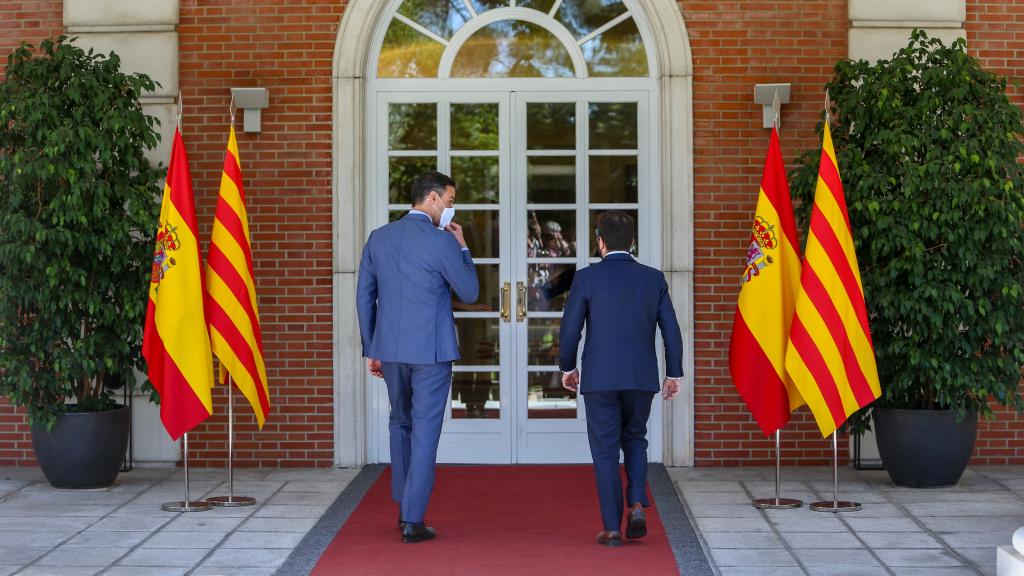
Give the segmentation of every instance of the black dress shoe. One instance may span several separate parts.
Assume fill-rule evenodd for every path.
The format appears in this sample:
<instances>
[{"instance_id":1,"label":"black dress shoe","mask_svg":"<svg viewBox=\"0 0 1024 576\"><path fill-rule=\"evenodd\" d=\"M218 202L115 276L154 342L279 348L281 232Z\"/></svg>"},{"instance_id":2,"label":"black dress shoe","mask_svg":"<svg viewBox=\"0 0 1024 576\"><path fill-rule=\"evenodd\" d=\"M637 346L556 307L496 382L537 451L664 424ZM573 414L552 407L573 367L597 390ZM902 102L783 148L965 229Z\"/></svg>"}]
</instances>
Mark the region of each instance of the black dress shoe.
<instances>
[{"instance_id":1,"label":"black dress shoe","mask_svg":"<svg viewBox=\"0 0 1024 576\"><path fill-rule=\"evenodd\" d=\"M633 509L629 512L626 533L626 537L632 539L644 537L647 533L647 529L645 513L642 507L638 507Z\"/></svg>"},{"instance_id":2,"label":"black dress shoe","mask_svg":"<svg viewBox=\"0 0 1024 576\"><path fill-rule=\"evenodd\" d=\"M623 545L623 542L621 533L617 531L600 531L597 536L596 539L599 544L612 547L619 547Z\"/></svg>"},{"instance_id":3,"label":"black dress shoe","mask_svg":"<svg viewBox=\"0 0 1024 576\"><path fill-rule=\"evenodd\" d=\"M427 526L421 522L416 523L410 522L406 522L402 532L403 543L416 543L434 539L436 536L436 531L432 528Z\"/></svg>"}]
</instances>

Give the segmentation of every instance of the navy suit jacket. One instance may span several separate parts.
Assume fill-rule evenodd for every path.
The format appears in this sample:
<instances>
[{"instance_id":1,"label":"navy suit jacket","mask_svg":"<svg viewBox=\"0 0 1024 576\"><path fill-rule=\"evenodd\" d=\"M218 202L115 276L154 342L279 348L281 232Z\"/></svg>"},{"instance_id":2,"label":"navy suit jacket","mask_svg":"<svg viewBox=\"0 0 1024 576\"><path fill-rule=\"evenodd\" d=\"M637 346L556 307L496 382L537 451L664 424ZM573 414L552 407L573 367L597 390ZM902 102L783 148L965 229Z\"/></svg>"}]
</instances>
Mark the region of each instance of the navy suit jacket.
<instances>
[{"instance_id":1,"label":"navy suit jacket","mask_svg":"<svg viewBox=\"0 0 1024 576\"><path fill-rule=\"evenodd\" d=\"M582 331L586 325L586 343L582 357L580 393L624 390L659 391L661 386L656 351L656 328L660 327L665 348L666 377L681 377L683 349L682 337L664 275L661 271L640 264L627 254L611 254L602 261L576 272L565 307L560 330L560 368L567 373L577 367L577 357Z\"/></svg>"},{"instance_id":2,"label":"navy suit jacket","mask_svg":"<svg viewBox=\"0 0 1024 576\"><path fill-rule=\"evenodd\" d=\"M428 364L456 361L460 358L451 303L452 290L463 303L474 303L479 296L479 288L475 267L469 251L462 250L452 234L437 229L427 215L411 213L372 232L365 245L360 264L357 292L357 309L364 356L385 362Z\"/></svg>"}]
</instances>

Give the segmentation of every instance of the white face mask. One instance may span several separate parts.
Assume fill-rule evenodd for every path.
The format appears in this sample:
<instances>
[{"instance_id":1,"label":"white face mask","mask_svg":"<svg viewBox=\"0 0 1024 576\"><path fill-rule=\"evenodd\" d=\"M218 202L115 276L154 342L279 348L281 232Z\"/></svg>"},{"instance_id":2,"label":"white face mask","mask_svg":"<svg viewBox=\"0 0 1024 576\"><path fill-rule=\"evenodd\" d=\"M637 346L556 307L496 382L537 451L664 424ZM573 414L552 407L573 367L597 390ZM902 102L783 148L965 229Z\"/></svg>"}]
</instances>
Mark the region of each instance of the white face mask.
<instances>
[{"instance_id":1,"label":"white face mask","mask_svg":"<svg viewBox=\"0 0 1024 576\"><path fill-rule=\"evenodd\" d=\"M447 226L453 220L455 213L455 208L451 207L445 207L440 213L438 228L440 230L444 230Z\"/></svg>"}]
</instances>

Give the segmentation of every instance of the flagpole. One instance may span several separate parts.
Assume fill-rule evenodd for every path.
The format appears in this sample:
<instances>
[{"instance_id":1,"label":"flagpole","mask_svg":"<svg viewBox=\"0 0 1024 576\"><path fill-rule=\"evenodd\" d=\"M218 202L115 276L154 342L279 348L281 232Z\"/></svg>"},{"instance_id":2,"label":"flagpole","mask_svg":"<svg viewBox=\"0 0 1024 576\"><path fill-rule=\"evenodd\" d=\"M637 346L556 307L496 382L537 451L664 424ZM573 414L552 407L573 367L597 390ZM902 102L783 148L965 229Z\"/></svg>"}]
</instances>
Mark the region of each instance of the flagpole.
<instances>
[{"instance_id":1,"label":"flagpole","mask_svg":"<svg viewBox=\"0 0 1024 576\"><path fill-rule=\"evenodd\" d=\"M228 471L228 496L217 496L207 499L213 506L228 507L237 507L254 505L256 501L254 498L246 496L234 496L233 489L233 462L234 452L233 445L234 433L233 424L234 420L233 411L233 388L231 376L229 372L227 381L228 391L228 459L227 465Z\"/></svg>"},{"instance_id":2,"label":"flagpole","mask_svg":"<svg viewBox=\"0 0 1024 576\"><path fill-rule=\"evenodd\" d=\"M858 511L862 509L861 504L853 501L843 501L838 499L838 449L837 430L832 432L833 456L833 499L830 501L820 501L810 504L809 508L814 511L825 512L833 512Z\"/></svg>"},{"instance_id":3,"label":"flagpole","mask_svg":"<svg viewBox=\"0 0 1024 576\"><path fill-rule=\"evenodd\" d=\"M189 435L187 431L183 436L184 485L185 491L185 497L184 501L168 502L161 505L162 510L172 512L194 512L211 510L212 506L208 501L190 501L190 490L188 460L189 449L188 445Z\"/></svg>"},{"instance_id":4,"label":"flagpole","mask_svg":"<svg viewBox=\"0 0 1024 576\"><path fill-rule=\"evenodd\" d=\"M789 509L802 507L803 503L800 499L782 498L780 496L781 458L780 444L781 428L775 432L775 454L776 458L775 469L775 498L761 498L752 500L752 505L757 508L762 509Z\"/></svg>"}]
</instances>

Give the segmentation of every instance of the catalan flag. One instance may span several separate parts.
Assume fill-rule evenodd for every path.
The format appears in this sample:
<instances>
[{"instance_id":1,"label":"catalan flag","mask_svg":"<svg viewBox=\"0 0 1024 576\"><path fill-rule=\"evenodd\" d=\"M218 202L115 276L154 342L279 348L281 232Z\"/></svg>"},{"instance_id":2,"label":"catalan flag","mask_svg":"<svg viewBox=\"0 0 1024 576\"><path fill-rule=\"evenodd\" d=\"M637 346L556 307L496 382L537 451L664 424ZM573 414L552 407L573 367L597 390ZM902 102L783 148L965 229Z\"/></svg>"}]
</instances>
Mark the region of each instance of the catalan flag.
<instances>
[{"instance_id":1,"label":"catalan flag","mask_svg":"<svg viewBox=\"0 0 1024 576\"><path fill-rule=\"evenodd\" d=\"M263 345L259 321L248 224L238 149L233 125L229 134L207 265L206 282L209 329L213 350L220 361L220 381L224 383L229 373L234 383L249 402L261 429L270 410L269 392L264 361Z\"/></svg>"},{"instance_id":2,"label":"catalan flag","mask_svg":"<svg viewBox=\"0 0 1024 576\"><path fill-rule=\"evenodd\" d=\"M746 264L733 325L729 355L730 372L735 385L765 435L769 435L785 425L792 411L805 403L785 370L785 350L799 284L800 262L798 239L777 129L772 128L751 234L747 245Z\"/></svg>"},{"instance_id":3,"label":"catalan flag","mask_svg":"<svg viewBox=\"0 0 1024 576\"><path fill-rule=\"evenodd\" d=\"M831 435L851 414L880 397L880 388L862 285L845 198L829 128L826 120L820 165L796 307L796 315L792 323L785 365L813 413L823 436Z\"/></svg>"},{"instance_id":4,"label":"catalan flag","mask_svg":"<svg viewBox=\"0 0 1024 576\"><path fill-rule=\"evenodd\" d=\"M161 398L161 419L169 435L175 440L205 420L212 412L211 390L214 385L211 348L204 312L203 279L193 194L187 156L180 132L175 130L168 173L165 185L156 239L143 344L143 354L147 362L149 379Z\"/></svg>"}]
</instances>

